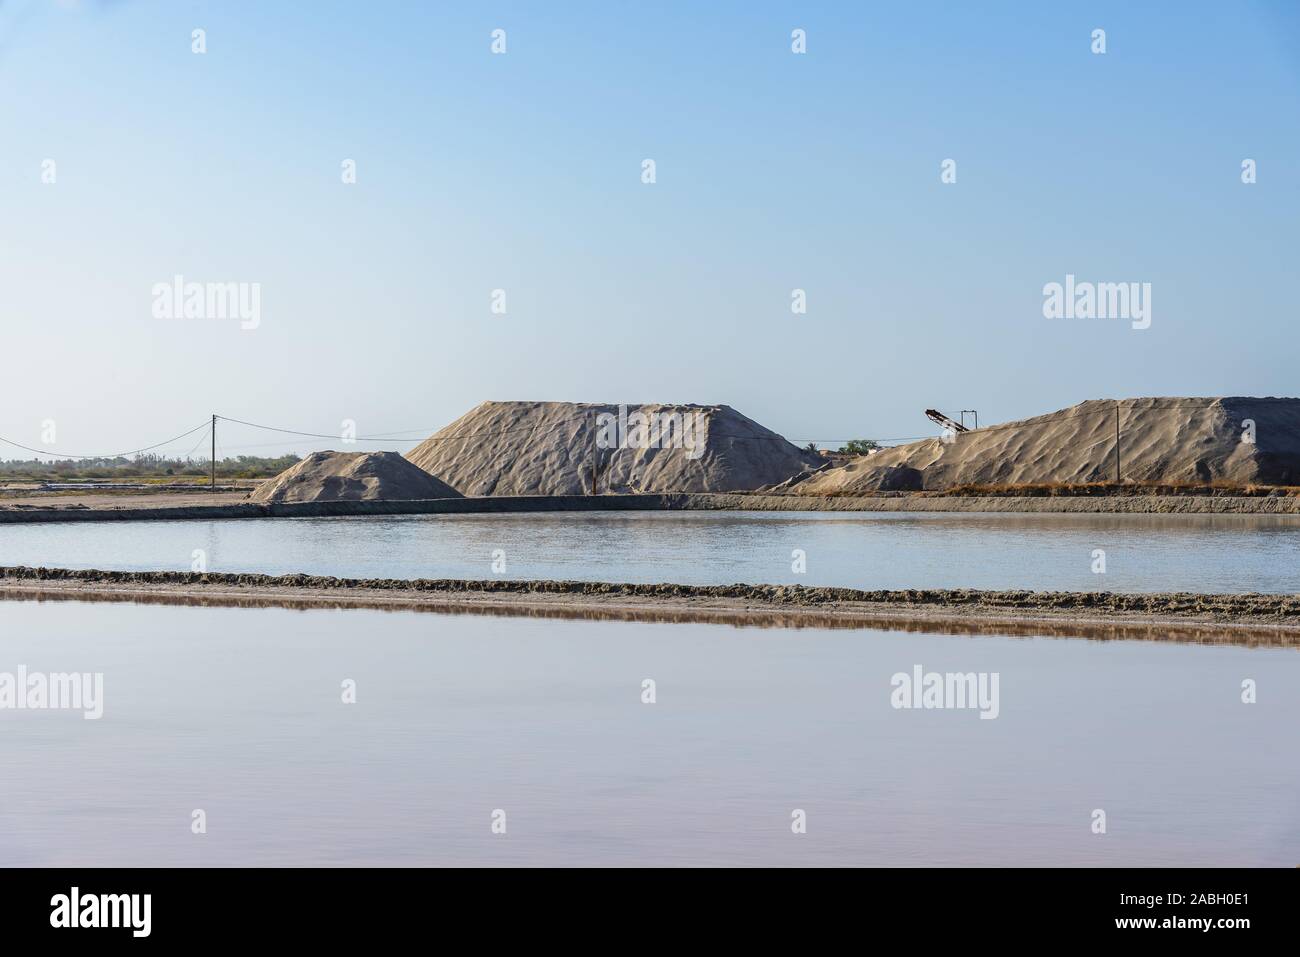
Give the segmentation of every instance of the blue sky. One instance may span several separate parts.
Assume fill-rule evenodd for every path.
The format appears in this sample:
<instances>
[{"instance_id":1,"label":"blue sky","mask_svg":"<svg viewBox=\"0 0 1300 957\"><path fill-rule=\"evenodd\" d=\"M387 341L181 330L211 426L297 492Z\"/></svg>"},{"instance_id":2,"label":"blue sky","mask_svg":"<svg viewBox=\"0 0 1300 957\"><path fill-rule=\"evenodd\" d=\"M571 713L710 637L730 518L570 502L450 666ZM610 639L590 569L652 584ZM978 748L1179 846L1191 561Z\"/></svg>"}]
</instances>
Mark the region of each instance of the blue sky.
<instances>
[{"instance_id":1,"label":"blue sky","mask_svg":"<svg viewBox=\"0 0 1300 957\"><path fill-rule=\"evenodd\" d=\"M1296 394L1296 231L1300 223L1300 4L521 3L53 2L0 1L0 287L0 436L39 447L43 420L57 422L57 451L96 453L134 448L195 426L210 413L328 434L352 418L362 434L440 428L483 399L724 402L796 440L931 435L921 410L979 408L982 423L1036 414L1089 398L1148 395ZM261 283L262 316L255 331L224 320L155 320L150 289L178 274L195 281ZM1043 318L1042 287L1070 273L1084 280L1152 283L1152 324ZM263 453L328 446L223 426L222 451ZM808 314L790 313L793 288L807 290ZM790 53L793 28L807 30L807 55ZM507 314L490 313L491 290L506 289ZM1242 159L1257 160L1258 183L1241 183ZM957 183L940 183L940 162L956 159ZM506 30L507 54L489 52L494 28ZM1090 53L1093 29L1106 30L1106 55ZM206 30L207 53L191 53L192 29ZM356 160L357 184L341 183L342 160ZM656 160L657 183L640 182L644 158ZM56 161L57 182L41 183L43 160Z\"/></svg>"}]
</instances>

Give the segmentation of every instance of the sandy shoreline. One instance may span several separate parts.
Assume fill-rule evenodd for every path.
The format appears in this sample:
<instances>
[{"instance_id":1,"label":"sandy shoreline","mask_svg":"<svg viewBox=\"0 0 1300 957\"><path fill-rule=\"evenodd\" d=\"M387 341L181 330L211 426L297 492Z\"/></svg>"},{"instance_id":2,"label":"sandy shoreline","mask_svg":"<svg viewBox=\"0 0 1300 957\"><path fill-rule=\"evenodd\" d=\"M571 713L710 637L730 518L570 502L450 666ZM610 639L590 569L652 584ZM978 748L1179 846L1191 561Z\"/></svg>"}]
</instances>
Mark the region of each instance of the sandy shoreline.
<instances>
[{"instance_id":1,"label":"sandy shoreline","mask_svg":"<svg viewBox=\"0 0 1300 957\"><path fill-rule=\"evenodd\" d=\"M1146 640L1300 648L1300 595L1213 595L1177 593L1119 595L1110 593L949 590L863 591L851 589L766 585L699 586L562 581L345 579L303 575L279 576L174 572L124 572L12 567L0 569L0 600L65 600L174 604L227 607L352 608L598 620L717 623L748 627L801 627L923 631L932 633Z\"/></svg>"}]
</instances>

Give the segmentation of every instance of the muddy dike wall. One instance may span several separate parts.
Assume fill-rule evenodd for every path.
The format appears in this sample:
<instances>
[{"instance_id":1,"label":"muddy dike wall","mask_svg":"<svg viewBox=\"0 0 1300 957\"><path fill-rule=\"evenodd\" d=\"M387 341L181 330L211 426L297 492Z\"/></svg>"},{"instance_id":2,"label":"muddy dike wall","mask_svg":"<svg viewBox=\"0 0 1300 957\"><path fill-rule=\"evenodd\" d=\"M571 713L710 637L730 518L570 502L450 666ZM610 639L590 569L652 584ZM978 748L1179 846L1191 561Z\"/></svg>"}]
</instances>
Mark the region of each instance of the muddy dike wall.
<instances>
[{"instance_id":1,"label":"muddy dike wall","mask_svg":"<svg viewBox=\"0 0 1300 957\"><path fill-rule=\"evenodd\" d=\"M1161 593L1064 592L1017 590L943 589L857 589L848 587L759 584L696 585L673 583L629 583L575 580L485 579L368 579L302 574L272 575L257 573L190 572L165 570L123 571L0 565L0 582L76 582L90 584L197 586L362 590L368 591L455 594L563 595L608 598L685 599L732 599L801 606L853 603L1064 610L1097 609L1112 611L1198 615L1220 612L1232 615L1292 621L1300 619L1300 596L1286 594L1165 592Z\"/></svg>"}]
</instances>

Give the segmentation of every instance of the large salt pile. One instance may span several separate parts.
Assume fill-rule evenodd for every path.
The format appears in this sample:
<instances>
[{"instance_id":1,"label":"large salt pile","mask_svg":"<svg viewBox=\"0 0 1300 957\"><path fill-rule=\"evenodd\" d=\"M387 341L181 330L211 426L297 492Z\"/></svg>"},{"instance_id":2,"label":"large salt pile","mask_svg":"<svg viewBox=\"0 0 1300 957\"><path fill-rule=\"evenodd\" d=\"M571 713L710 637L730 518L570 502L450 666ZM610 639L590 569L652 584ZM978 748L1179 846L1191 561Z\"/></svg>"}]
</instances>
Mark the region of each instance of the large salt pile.
<instances>
[{"instance_id":1,"label":"large salt pile","mask_svg":"<svg viewBox=\"0 0 1300 957\"><path fill-rule=\"evenodd\" d=\"M454 489L394 452L348 453L325 451L314 453L260 486L250 498L257 502L312 502L378 500L417 500L462 497Z\"/></svg>"},{"instance_id":2,"label":"large salt pile","mask_svg":"<svg viewBox=\"0 0 1300 957\"><path fill-rule=\"evenodd\" d=\"M1168 397L1088 401L1050 414L957 434L951 443L936 438L888 449L835 468L826 469L784 489L802 494L848 494L893 489L943 489L958 485L1047 484L1109 482L1115 478L1116 411L1118 407L1120 477L1125 481L1191 484L1211 483L1280 485L1300 484L1300 398L1186 398Z\"/></svg>"},{"instance_id":3,"label":"large salt pile","mask_svg":"<svg viewBox=\"0 0 1300 957\"><path fill-rule=\"evenodd\" d=\"M423 442L406 455L416 465L436 475L467 496L590 494L596 469L595 487L600 493L742 491L782 482L824 462L725 405L617 405L555 402L485 402Z\"/></svg>"}]
</instances>

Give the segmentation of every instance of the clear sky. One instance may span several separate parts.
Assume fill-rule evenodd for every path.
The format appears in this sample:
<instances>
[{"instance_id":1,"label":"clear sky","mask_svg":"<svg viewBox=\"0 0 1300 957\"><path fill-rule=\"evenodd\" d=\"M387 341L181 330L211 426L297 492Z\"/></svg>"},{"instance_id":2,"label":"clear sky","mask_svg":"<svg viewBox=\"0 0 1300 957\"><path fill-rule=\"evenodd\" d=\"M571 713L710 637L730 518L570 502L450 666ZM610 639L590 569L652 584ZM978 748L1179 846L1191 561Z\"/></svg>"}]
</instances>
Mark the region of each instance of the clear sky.
<instances>
[{"instance_id":1,"label":"clear sky","mask_svg":"<svg viewBox=\"0 0 1300 957\"><path fill-rule=\"evenodd\" d=\"M180 434L212 413L331 435L349 418L362 434L439 428L484 399L726 403L795 440L932 435L922 410L978 408L982 424L1049 411L1088 398L1148 395L1299 395L1300 3L786 3L172 2L1 0L0 22L0 436L40 447L43 421L57 423L56 451L107 454ZM153 318L153 286L179 274L192 281L261 283L261 323ZM1152 283L1152 324L1043 317L1043 284L1079 280ZM223 453L301 451L334 445L222 426ZM807 314L791 313L794 288L807 290ZM791 53L793 29L806 30L807 54ZM506 315L491 312L492 290L506 290ZM940 163L956 160L957 182L941 183ZM1257 161L1257 183L1240 181L1245 158ZM1095 28L1106 30L1106 54L1090 52ZM206 54L192 53L193 29L206 30ZM506 30L506 54L490 52L496 28ZM342 183L341 163L356 161L356 184ZM656 161L656 183L641 182L645 158Z\"/></svg>"}]
</instances>

